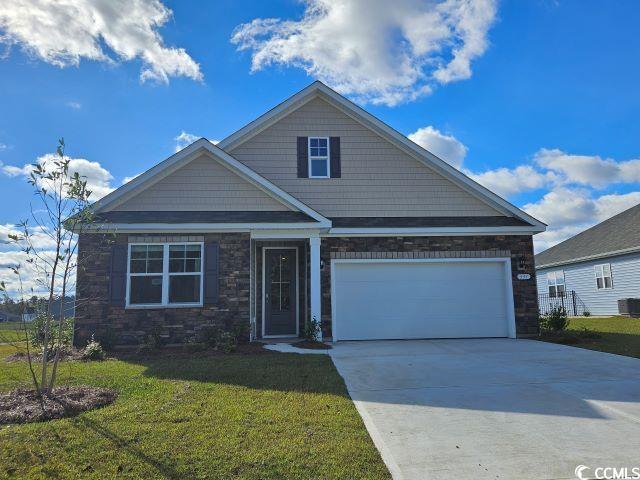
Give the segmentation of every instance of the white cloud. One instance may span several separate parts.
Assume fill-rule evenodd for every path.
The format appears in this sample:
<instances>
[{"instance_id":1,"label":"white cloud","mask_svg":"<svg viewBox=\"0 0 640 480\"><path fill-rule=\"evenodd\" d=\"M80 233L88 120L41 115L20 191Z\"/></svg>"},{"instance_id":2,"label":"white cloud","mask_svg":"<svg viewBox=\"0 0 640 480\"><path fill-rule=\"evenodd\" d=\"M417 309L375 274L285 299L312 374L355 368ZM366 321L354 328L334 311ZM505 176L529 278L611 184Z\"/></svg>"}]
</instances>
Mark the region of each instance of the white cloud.
<instances>
[{"instance_id":1,"label":"white cloud","mask_svg":"<svg viewBox=\"0 0 640 480\"><path fill-rule=\"evenodd\" d=\"M6 150L8 147L9 146L3 143L0 143L0 151Z\"/></svg>"},{"instance_id":2,"label":"white cloud","mask_svg":"<svg viewBox=\"0 0 640 480\"><path fill-rule=\"evenodd\" d=\"M467 152L467 147L454 137L455 136L443 134L432 126L428 126L419 129L408 135L408 138L448 163L457 168L461 167Z\"/></svg>"},{"instance_id":3,"label":"white cloud","mask_svg":"<svg viewBox=\"0 0 640 480\"><path fill-rule=\"evenodd\" d=\"M197 135L183 131L173 139L176 141L175 148L175 153L181 150L192 143L201 138Z\"/></svg>"},{"instance_id":4,"label":"white cloud","mask_svg":"<svg viewBox=\"0 0 640 480\"><path fill-rule=\"evenodd\" d=\"M534 156L534 162L541 167L556 172L564 177L563 183L571 183L591 186L597 188L602 188L613 183L635 183L640 182L640 159L617 162L611 158L603 159L599 156L578 155L566 153L558 149L541 149Z\"/></svg>"},{"instance_id":5,"label":"white cloud","mask_svg":"<svg viewBox=\"0 0 640 480\"><path fill-rule=\"evenodd\" d=\"M142 174L143 173L139 173L131 176L125 176L122 182L123 185L138 177L138 176Z\"/></svg>"},{"instance_id":6,"label":"white cloud","mask_svg":"<svg viewBox=\"0 0 640 480\"><path fill-rule=\"evenodd\" d=\"M545 194L539 201L527 204L523 208L526 212L548 224L547 232L534 236L534 241L537 251L543 250L619 213L640 203L640 191L623 194L609 194L593 197L587 189L571 189L563 187L559 187Z\"/></svg>"},{"instance_id":7,"label":"white cloud","mask_svg":"<svg viewBox=\"0 0 640 480\"><path fill-rule=\"evenodd\" d=\"M24 296L29 296L33 294L42 294L46 292L48 288L43 284L47 281L47 277L44 272L45 262L37 260L31 263L27 261L27 256L23 251L0 251L0 282L5 282L8 294L15 298L20 294L20 285L19 278L10 268L20 265L20 274ZM67 292L72 294L75 290L76 276L75 268L69 275ZM51 262L55 256L53 250L42 250L40 253L43 259ZM59 288L55 290L60 293L61 284L58 284ZM77 257L73 256L72 263L75 263ZM60 274L59 279L63 276Z\"/></svg>"},{"instance_id":8,"label":"white cloud","mask_svg":"<svg viewBox=\"0 0 640 480\"><path fill-rule=\"evenodd\" d=\"M99 162L95 162L80 158L69 158L69 174L72 175L76 172L87 181L87 187L92 193L90 198L93 202L114 190L110 183L113 178L110 172L101 166ZM29 177L34 168L32 164L26 164L21 167L6 165L2 167L3 173L11 177L15 177L20 176ZM59 158L54 154L45 154L37 159L37 163L46 165L50 165Z\"/></svg>"},{"instance_id":9,"label":"white cloud","mask_svg":"<svg viewBox=\"0 0 640 480\"><path fill-rule=\"evenodd\" d=\"M555 175L551 172L540 172L528 165L522 165L513 169L501 168L480 173L476 173L469 171L464 172L474 180L500 196L507 197L523 192L535 190L546 187L549 183L555 181Z\"/></svg>"},{"instance_id":10,"label":"white cloud","mask_svg":"<svg viewBox=\"0 0 640 480\"><path fill-rule=\"evenodd\" d=\"M69 101L65 103L67 104L65 105L72 109L77 110L81 109L82 108L82 104L80 102L74 101Z\"/></svg>"},{"instance_id":11,"label":"white cloud","mask_svg":"<svg viewBox=\"0 0 640 480\"><path fill-rule=\"evenodd\" d=\"M252 51L252 72L277 64L305 69L308 75L321 79L343 94L354 96L357 101L392 106L430 93L434 85L466 79L471 76L471 62L484 53L488 45L487 35L496 18L497 4L496 0L452 0L436 1L414 0L396 0L392 6L385 0L306 0L306 9L301 20L286 20L275 18L259 18L237 26L230 39L239 49Z\"/></svg>"},{"instance_id":12,"label":"white cloud","mask_svg":"<svg viewBox=\"0 0 640 480\"><path fill-rule=\"evenodd\" d=\"M55 241L49 230L40 226L34 226L33 228L29 227L29 230L31 238L31 244L36 248L40 249L55 248ZM16 235L21 238L23 234L22 227L9 224L0 225L0 247L8 250L20 248L21 243L17 244L13 241L9 239L9 235Z\"/></svg>"},{"instance_id":13,"label":"white cloud","mask_svg":"<svg viewBox=\"0 0 640 480\"><path fill-rule=\"evenodd\" d=\"M160 0L76 0L54 1L30 0L3 0L0 4L0 43L20 46L28 53L48 63L61 67L78 66L81 59L112 63L117 60L128 61L139 59L144 64L140 76L141 81L152 80L167 83L170 77L184 76L196 80L203 78L198 64L183 49L165 46L158 29L170 20L172 13Z\"/></svg>"}]
</instances>

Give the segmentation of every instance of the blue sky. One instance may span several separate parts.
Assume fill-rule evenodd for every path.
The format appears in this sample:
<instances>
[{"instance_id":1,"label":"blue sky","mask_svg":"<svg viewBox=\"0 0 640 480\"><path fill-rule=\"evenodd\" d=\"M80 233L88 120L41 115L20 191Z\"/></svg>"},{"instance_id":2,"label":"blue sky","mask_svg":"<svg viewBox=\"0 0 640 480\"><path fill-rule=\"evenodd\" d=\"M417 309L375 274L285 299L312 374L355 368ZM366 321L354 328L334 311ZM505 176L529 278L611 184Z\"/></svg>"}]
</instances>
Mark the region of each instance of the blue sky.
<instances>
[{"instance_id":1,"label":"blue sky","mask_svg":"<svg viewBox=\"0 0 640 480\"><path fill-rule=\"evenodd\" d=\"M31 195L20 168L53 151L60 135L66 139L68 155L93 162L87 167L103 193L174 153L181 132L216 140L226 136L319 77L404 134L423 132L413 138L436 151L470 175L548 223L551 231L537 240L537 249L544 248L640 201L640 126L640 42L637 33L640 3L632 0L614 2L583 0L450 0L461 9L446 11L449 31L437 32L442 17L435 16L433 28L425 28L437 7L418 0L401 0L403 11L388 12L390 3L356 1L346 13L334 7L338 0L326 0L324 12L313 11L317 1L220 1L216 2L137 0L104 14L115 25L124 12L144 23L146 15L157 15L147 39L130 37L141 44L129 48L127 35L89 32L81 20L59 22L60 10L48 15L67 49L62 60L52 52L50 33L38 36L36 27L20 31L21 19L13 1L4 2L0 9L0 95L0 225L9 225L27 216ZM439 42L435 52L408 57L412 64L403 73L393 61L409 42L414 50ZM470 7L476 8L467 37L457 15ZM463 48L469 72L451 70L457 49ZM290 28L312 32L300 47L291 43ZM93 0L76 0L79 19L95 6ZM276 18L290 23L272 23L266 34L254 20ZM332 40L345 55L334 63ZM355 33L340 26L344 22L361 26ZM387 21L393 16L400 18L404 30ZM284 41L284 49L276 50L272 39ZM149 72L143 82L141 71Z\"/></svg>"}]
</instances>

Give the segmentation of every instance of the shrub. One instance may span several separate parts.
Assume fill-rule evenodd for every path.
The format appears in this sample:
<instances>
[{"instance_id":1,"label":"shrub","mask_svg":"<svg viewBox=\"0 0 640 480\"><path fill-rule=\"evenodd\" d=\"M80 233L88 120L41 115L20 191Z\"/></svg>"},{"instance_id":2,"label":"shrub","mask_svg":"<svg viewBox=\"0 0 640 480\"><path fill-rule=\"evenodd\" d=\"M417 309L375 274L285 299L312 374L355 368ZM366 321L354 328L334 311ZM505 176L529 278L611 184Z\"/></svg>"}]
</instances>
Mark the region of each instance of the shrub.
<instances>
[{"instance_id":1,"label":"shrub","mask_svg":"<svg viewBox=\"0 0 640 480\"><path fill-rule=\"evenodd\" d=\"M96 336L96 340L102 347L104 351L112 351L117 341L117 337L115 333L111 328L107 328L107 329L101 332ZM93 341L93 335L92 338Z\"/></svg>"},{"instance_id":2,"label":"shrub","mask_svg":"<svg viewBox=\"0 0 640 480\"><path fill-rule=\"evenodd\" d=\"M199 333L199 338L201 342L205 344L209 347L214 348L216 347L217 340L222 330L218 327L213 325L207 325L202 327Z\"/></svg>"},{"instance_id":3,"label":"shrub","mask_svg":"<svg viewBox=\"0 0 640 480\"><path fill-rule=\"evenodd\" d=\"M82 359L87 360L103 360L105 357L105 352L103 348L99 342L95 340L93 334L90 340L85 348L82 353Z\"/></svg>"},{"instance_id":4,"label":"shrub","mask_svg":"<svg viewBox=\"0 0 640 480\"><path fill-rule=\"evenodd\" d=\"M555 307L549 312L541 317L540 322L540 326L541 330L555 332L564 331L567 327L569 323L566 312L563 307Z\"/></svg>"},{"instance_id":5,"label":"shrub","mask_svg":"<svg viewBox=\"0 0 640 480\"><path fill-rule=\"evenodd\" d=\"M218 334L215 344L215 348L225 353L232 353L237 346L237 339L232 332L223 331Z\"/></svg>"},{"instance_id":6,"label":"shrub","mask_svg":"<svg viewBox=\"0 0 640 480\"><path fill-rule=\"evenodd\" d=\"M249 337L250 329L249 324L242 322L234 325L232 331L237 343L249 341Z\"/></svg>"},{"instance_id":7,"label":"shrub","mask_svg":"<svg viewBox=\"0 0 640 480\"><path fill-rule=\"evenodd\" d=\"M589 310L585 310L583 313L584 318L585 317L589 317L591 316L591 312Z\"/></svg>"},{"instance_id":8,"label":"shrub","mask_svg":"<svg viewBox=\"0 0 640 480\"><path fill-rule=\"evenodd\" d=\"M307 319L304 324L303 329L303 336L307 342L316 342L318 337L320 337L321 333L321 323L314 316L311 320Z\"/></svg>"}]
</instances>

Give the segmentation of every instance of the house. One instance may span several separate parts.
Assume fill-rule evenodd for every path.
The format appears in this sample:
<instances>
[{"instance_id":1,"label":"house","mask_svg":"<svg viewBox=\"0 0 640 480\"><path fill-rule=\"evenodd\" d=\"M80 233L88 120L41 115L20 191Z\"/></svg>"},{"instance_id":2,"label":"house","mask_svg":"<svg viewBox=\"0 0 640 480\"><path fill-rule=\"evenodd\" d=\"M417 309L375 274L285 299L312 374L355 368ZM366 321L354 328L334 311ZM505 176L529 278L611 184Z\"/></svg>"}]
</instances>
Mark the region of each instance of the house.
<instances>
[{"instance_id":1,"label":"house","mask_svg":"<svg viewBox=\"0 0 640 480\"><path fill-rule=\"evenodd\" d=\"M205 324L248 326L251 339L299 336L307 319L321 320L324 335L337 340L482 337L516 337L538 333L537 295L534 274L532 236L546 226L477 183L320 82L315 82L215 145L201 138L94 204L95 221L80 233L76 320L78 343L109 329L120 343L137 343L154 330L176 344L194 337Z\"/></svg>"},{"instance_id":2,"label":"house","mask_svg":"<svg viewBox=\"0 0 640 480\"><path fill-rule=\"evenodd\" d=\"M640 205L637 205L603 222L536 255L535 259L537 275L538 289L553 298L563 298L564 292L574 292L581 307L577 313L583 310L595 315L613 315L618 313L618 300L626 298L640 298Z\"/></svg>"}]
</instances>

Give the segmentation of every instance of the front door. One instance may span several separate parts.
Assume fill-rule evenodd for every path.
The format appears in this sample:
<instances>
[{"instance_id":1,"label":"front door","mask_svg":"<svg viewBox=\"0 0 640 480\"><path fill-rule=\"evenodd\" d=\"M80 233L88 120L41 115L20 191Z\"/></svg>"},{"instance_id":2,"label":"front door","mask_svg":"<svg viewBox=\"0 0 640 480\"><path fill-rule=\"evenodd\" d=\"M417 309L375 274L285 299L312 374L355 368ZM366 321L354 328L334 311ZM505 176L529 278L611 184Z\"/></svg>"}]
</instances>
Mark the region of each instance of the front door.
<instances>
[{"instance_id":1,"label":"front door","mask_svg":"<svg viewBox=\"0 0 640 480\"><path fill-rule=\"evenodd\" d=\"M295 336L297 323L296 280L296 249L264 249L265 274L264 297L265 309L264 316L266 336L283 335Z\"/></svg>"}]
</instances>

